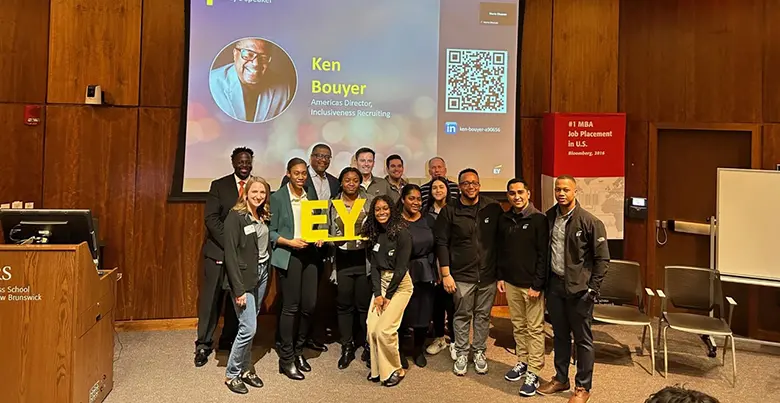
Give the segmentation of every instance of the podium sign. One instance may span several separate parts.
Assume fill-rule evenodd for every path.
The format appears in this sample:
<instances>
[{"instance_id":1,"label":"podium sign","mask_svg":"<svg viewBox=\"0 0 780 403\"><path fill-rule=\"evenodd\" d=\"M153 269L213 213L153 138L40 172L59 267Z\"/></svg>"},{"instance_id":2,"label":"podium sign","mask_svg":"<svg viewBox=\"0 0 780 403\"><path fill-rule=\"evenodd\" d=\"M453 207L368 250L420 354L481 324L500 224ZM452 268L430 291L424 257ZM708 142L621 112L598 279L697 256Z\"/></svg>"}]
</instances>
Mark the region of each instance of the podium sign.
<instances>
[{"instance_id":1,"label":"podium sign","mask_svg":"<svg viewBox=\"0 0 780 403\"><path fill-rule=\"evenodd\" d=\"M554 182L557 176L566 174L575 177L577 181L577 199L581 206L601 219L605 224L609 239L623 239L625 187L625 140L626 118L625 113L549 113L544 115L544 147L542 177L542 206L545 210L555 205Z\"/></svg>"}]
</instances>

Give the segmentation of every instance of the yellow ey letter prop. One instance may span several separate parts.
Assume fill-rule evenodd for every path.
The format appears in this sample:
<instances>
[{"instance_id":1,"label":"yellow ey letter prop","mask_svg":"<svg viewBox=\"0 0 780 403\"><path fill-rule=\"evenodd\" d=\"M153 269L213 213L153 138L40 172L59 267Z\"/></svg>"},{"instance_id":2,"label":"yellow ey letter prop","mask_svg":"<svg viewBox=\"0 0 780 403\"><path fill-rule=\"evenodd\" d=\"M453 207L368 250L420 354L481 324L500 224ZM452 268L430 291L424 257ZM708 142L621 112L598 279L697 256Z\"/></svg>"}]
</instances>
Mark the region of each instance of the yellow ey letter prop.
<instances>
[{"instance_id":1,"label":"yellow ey letter prop","mask_svg":"<svg viewBox=\"0 0 780 403\"><path fill-rule=\"evenodd\" d=\"M363 240L366 239L355 234L355 225L365 203L365 199L356 199L350 211L348 211L342 200L331 200L330 203L332 203L338 215L344 223L345 232L343 236L337 237L330 237L327 229L319 228L315 229L315 226L319 227L323 224L327 224L328 200L308 200L302 202L302 212L301 216L302 234L302 239L307 242L316 242L320 240L331 242Z\"/></svg>"}]
</instances>

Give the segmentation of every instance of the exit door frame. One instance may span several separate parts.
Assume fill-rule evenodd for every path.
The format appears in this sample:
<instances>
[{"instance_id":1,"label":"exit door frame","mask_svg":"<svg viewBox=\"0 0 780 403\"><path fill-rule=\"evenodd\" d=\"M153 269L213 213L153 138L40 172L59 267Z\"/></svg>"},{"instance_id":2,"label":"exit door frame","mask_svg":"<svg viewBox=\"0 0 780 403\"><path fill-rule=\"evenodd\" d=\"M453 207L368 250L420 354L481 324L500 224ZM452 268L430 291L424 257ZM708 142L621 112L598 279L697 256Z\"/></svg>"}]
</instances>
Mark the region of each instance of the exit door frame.
<instances>
[{"instance_id":1,"label":"exit door frame","mask_svg":"<svg viewBox=\"0 0 780 403\"><path fill-rule=\"evenodd\" d=\"M658 205L657 201L658 187L657 179L658 163L658 139L659 131L668 130L696 130L751 132L751 168L760 169L762 165L762 129L760 124L734 123L711 123L649 122L648 133L648 215L646 228L647 232L647 265L645 282L655 289L662 288L663 284L657 283L657 279L655 267L656 261L656 228L654 224L658 217ZM748 332L751 337L756 337L758 330L758 293L752 293L748 302ZM651 308L652 315L660 315L660 306L657 301ZM710 265L715 264L711 260Z\"/></svg>"}]
</instances>

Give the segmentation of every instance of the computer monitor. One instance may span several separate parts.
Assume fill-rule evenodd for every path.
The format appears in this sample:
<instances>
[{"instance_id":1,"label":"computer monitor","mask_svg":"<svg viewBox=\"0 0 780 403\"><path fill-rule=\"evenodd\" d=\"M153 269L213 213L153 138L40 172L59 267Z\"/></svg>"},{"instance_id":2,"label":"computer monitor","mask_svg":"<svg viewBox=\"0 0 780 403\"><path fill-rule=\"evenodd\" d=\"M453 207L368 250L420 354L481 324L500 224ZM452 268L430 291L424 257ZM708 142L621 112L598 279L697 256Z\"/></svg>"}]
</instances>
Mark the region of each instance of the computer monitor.
<instances>
[{"instance_id":1,"label":"computer monitor","mask_svg":"<svg viewBox=\"0 0 780 403\"><path fill-rule=\"evenodd\" d=\"M86 209L0 209L0 224L6 244L79 244L86 241L95 262L99 260L99 247L91 211Z\"/></svg>"}]
</instances>

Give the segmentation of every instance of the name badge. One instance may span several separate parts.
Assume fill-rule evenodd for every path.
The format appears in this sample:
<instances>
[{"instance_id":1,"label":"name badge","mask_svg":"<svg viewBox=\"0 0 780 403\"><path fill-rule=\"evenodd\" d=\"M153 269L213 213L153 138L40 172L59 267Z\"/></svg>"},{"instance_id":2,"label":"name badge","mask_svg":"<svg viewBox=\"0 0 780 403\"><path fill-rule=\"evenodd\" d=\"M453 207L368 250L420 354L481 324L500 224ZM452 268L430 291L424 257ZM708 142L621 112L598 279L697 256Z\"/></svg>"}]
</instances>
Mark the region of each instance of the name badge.
<instances>
[{"instance_id":1,"label":"name badge","mask_svg":"<svg viewBox=\"0 0 780 403\"><path fill-rule=\"evenodd\" d=\"M380 247L380 243L379 245L378 243L374 245L373 250L375 252L379 252Z\"/></svg>"},{"instance_id":2,"label":"name badge","mask_svg":"<svg viewBox=\"0 0 780 403\"><path fill-rule=\"evenodd\" d=\"M248 235L256 232L255 226L250 224L251 225L248 225L243 228L245 235Z\"/></svg>"}]
</instances>

